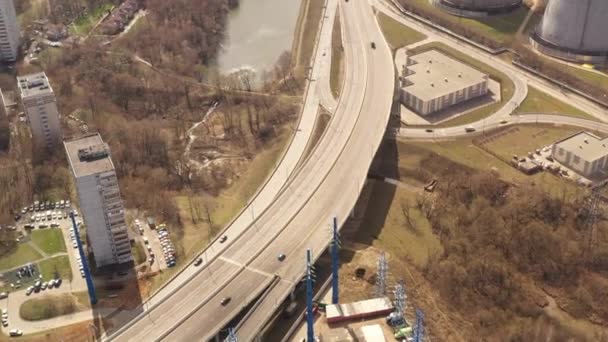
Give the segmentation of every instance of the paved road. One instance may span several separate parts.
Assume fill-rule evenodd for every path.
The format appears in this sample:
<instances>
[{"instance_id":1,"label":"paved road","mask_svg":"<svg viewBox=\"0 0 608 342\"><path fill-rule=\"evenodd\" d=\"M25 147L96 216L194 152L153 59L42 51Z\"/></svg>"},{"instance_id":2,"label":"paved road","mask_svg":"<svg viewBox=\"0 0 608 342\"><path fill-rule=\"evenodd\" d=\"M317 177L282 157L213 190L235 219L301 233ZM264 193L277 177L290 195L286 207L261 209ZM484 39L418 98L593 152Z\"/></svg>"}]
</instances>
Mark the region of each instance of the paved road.
<instances>
[{"instance_id":1,"label":"paved road","mask_svg":"<svg viewBox=\"0 0 608 342\"><path fill-rule=\"evenodd\" d=\"M294 172L302 156L312 132L320 103L317 84L317 79L322 79L321 75L328 73L327 68L330 63L318 62L332 57L326 53L331 50L331 27L323 22L310 79L300 120L296 129L293 139L283 157L272 174L255 197L228 226L222 235L228 236L228 242L224 245L217 240L213 241L201 255L204 261L203 267L216 257L221 254L230 242L240 236L265 209L270 205L289 178ZM148 317L147 311L154 308L195 277L200 276L200 269L189 265L186 269L148 300L138 311L144 311L129 323L134 324L143 318ZM335 13L335 5L338 0L328 0L328 4L333 4ZM327 21L335 16L328 15L323 20ZM131 319L129 312L123 316ZM131 329L129 324L125 329ZM326 56L322 56L325 51Z\"/></svg>"},{"instance_id":2,"label":"paved road","mask_svg":"<svg viewBox=\"0 0 608 342\"><path fill-rule=\"evenodd\" d=\"M229 235L229 240L224 246L214 242L204 255L205 264L200 272L189 271L190 275L184 276L164 290L167 300L154 305L146 314L147 320L139 319L113 338L120 341L165 340L177 341L206 339L212 336L257 295L270 285L266 298L240 329L239 337L245 341L274 310L303 274L303 256L306 248L317 247L313 251L317 257L329 240L328 224L335 213L342 222L356 200L363 185L367 170L384 131L388 116L392 95L394 74L390 52L381 35L369 4L362 0L343 5L343 13L346 67L345 88L336 106L335 113L328 129L331 133L322 139L311 157L292 177L288 186L276 191L277 197L266 198L267 209L256 217L254 207L246 209L254 219L236 219L238 233ZM491 128L510 114L509 107L503 107L490 121L475 124ZM543 90L547 85L527 77L517 70L521 78L515 82L539 82L537 86ZM445 130L445 135L465 135L459 127ZM525 87L518 86L515 91L521 101L525 95ZM476 51L469 54L483 61L488 57ZM283 263L275 259L279 252L287 254L287 258ZM588 112L593 115L606 115L590 106ZM221 298L233 298L225 307L220 304ZM507 74L512 74L514 67L501 65ZM377 41L377 51L368 47L371 40ZM530 117L521 117L520 122L535 121ZM320 60L323 49L319 49L315 60ZM318 97L313 96L309 103L319 103ZM422 130L413 130L412 134L423 134ZM495 61L485 61L495 66ZM286 175L292 173L286 168ZM313 84L315 79L313 67Z\"/></svg>"},{"instance_id":3,"label":"paved road","mask_svg":"<svg viewBox=\"0 0 608 342\"><path fill-rule=\"evenodd\" d=\"M497 56L491 55L468 44L464 43L453 37L445 34L434 29L400 13L393 5L384 0L372 0L376 8L397 21L426 35L430 41L437 41L443 43L495 68L507 75L516 83L516 92L520 89L522 82L529 86L533 86L538 89L571 105L603 121L608 121L608 111L602 107L580 96L560 89L556 86L536 76L532 75L504 60ZM504 119L504 110L502 113L493 115L490 121L494 122ZM514 103L510 101L503 109L511 111L516 107ZM517 92L513 99L517 102Z\"/></svg>"},{"instance_id":4,"label":"paved road","mask_svg":"<svg viewBox=\"0 0 608 342\"><path fill-rule=\"evenodd\" d=\"M382 138L388 120L393 91L394 70L391 64L391 54L373 17L371 8L367 2L351 2L345 11L347 74L344 90L328 129L332 134L325 135L309 159L296 172L288 186L283 189L271 206L256 219L252 226L236 239L230 240L220 257L212 260L193 280L182 285L171 298L147 312L148 319L139 320L115 338L120 341L148 341L162 339L173 341L204 340L212 336L268 285L275 284L273 290L278 289L274 303L281 302L283 294L297 283L303 272L303 260L306 248L317 247L312 251L318 257L329 240L328 227L331 218L335 213L342 222L354 204L363 185L369 165ZM224 306L219 303L223 297L232 297L231 302ZM288 258L282 262L277 260L278 253L285 253ZM369 43L376 40L378 48L372 51ZM275 276L281 277L278 283ZM248 336L241 336L244 341Z\"/></svg>"}]
</instances>

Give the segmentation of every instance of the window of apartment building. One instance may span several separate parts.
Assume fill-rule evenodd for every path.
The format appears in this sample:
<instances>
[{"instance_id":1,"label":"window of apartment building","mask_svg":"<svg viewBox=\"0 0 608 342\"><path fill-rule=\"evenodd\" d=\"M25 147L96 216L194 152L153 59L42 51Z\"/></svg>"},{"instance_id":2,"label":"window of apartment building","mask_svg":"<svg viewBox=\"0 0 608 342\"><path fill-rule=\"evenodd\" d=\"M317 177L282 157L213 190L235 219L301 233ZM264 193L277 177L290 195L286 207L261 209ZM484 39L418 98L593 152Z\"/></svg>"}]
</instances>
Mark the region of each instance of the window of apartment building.
<instances>
[{"instance_id":1,"label":"window of apartment building","mask_svg":"<svg viewBox=\"0 0 608 342\"><path fill-rule=\"evenodd\" d=\"M558 150L558 154L561 156L563 156L565 152L563 148L560 147Z\"/></svg>"},{"instance_id":2,"label":"window of apartment building","mask_svg":"<svg viewBox=\"0 0 608 342\"><path fill-rule=\"evenodd\" d=\"M580 157L578 155L574 155L573 162L573 163L578 164L580 161Z\"/></svg>"}]
</instances>

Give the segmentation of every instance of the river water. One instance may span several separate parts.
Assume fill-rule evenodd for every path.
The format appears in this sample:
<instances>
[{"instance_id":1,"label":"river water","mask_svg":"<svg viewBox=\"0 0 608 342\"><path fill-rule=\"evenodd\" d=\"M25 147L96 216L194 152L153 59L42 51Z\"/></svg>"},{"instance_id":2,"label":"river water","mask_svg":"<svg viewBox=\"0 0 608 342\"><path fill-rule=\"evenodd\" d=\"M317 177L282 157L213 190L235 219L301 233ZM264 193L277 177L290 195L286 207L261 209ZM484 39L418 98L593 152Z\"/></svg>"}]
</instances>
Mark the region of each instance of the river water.
<instances>
[{"instance_id":1,"label":"river water","mask_svg":"<svg viewBox=\"0 0 608 342\"><path fill-rule=\"evenodd\" d=\"M300 0L240 0L240 6L229 14L226 40L218 58L219 71L226 74L244 69L255 71L259 75L264 70L270 70L283 52L292 48L293 37L300 6Z\"/></svg>"}]
</instances>

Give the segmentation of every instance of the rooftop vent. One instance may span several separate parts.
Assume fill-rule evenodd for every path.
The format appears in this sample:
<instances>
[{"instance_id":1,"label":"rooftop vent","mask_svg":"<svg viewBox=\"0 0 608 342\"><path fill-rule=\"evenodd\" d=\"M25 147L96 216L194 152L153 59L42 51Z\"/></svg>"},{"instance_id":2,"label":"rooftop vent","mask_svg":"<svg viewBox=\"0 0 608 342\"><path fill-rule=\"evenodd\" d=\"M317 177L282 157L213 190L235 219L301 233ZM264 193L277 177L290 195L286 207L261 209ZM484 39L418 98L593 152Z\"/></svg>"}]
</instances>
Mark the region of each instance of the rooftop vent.
<instances>
[{"instance_id":1,"label":"rooftop vent","mask_svg":"<svg viewBox=\"0 0 608 342\"><path fill-rule=\"evenodd\" d=\"M107 157L109 154L109 148L107 144L103 143L103 144L94 145L89 147L78 150L78 156L81 161L92 161Z\"/></svg>"},{"instance_id":2,"label":"rooftop vent","mask_svg":"<svg viewBox=\"0 0 608 342\"><path fill-rule=\"evenodd\" d=\"M589 143L587 138L584 138L584 143L588 144Z\"/></svg>"},{"instance_id":3,"label":"rooftop vent","mask_svg":"<svg viewBox=\"0 0 608 342\"><path fill-rule=\"evenodd\" d=\"M429 84L432 86L430 87L434 87L434 83Z\"/></svg>"},{"instance_id":4,"label":"rooftop vent","mask_svg":"<svg viewBox=\"0 0 608 342\"><path fill-rule=\"evenodd\" d=\"M458 77L461 78L462 78L462 72L459 72Z\"/></svg>"},{"instance_id":5,"label":"rooftop vent","mask_svg":"<svg viewBox=\"0 0 608 342\"><path fill-rule=\"evenodd\" d=\"M446 79L445 77L444 80L447 84L448 80L447 77Z\"/></svg>"}]
</instances>

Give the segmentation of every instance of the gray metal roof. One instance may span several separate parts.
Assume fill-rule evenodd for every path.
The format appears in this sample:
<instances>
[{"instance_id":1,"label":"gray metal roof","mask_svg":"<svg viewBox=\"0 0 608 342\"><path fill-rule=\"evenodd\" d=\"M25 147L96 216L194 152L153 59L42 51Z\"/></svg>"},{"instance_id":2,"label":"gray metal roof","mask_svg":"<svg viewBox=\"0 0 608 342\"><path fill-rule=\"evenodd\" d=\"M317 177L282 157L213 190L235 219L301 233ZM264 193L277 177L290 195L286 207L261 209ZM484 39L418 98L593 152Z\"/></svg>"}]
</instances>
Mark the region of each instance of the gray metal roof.
<instances>
[{"instance_id":1,"label":"gray metal roof","mask_svg":"<svg viewBox=\"0 0 608 342\"><path fill-rule=\"evenodd\" d=\"M42 94L52 94L53 92L48 79L44 71L39 73L33 74L17 77L17 81L19 89L20 89L22 98Z\"/></svg>"},{"instance_id":2,"label":"gray metal roof","mask_svg":"<svg viewBox=\"0 0 608 342\"><path fill-rule=\"evenodd\" d=\"M488 76L474 68L467 65L436 50L431 50L409 57L415 64L407 66L407 69L415 73L404 78L413 83L403 88L407 92L421 100L426 101L443 96L448 95L455 92L486 81Z\"/></svg>"},{"instance_id":3,"label":"gray metal roof","mask_svg":"<svg viewBox=\"0 0 608 342\"><path fill-rule=\"evenodd\" d=\"M104 172L113 171L114 167L109 152L105 154L99 152L105 147L107 148L100 135L98 133L64 141L64 144L73 173L76 178Z\"/></svg>"},{"instance_id":4,"label":"gray metal roof","mask_svg":"<svg viewBox=\"0 0 608 342\"><path fill-rule=\"evenodd\" d=\"M556 147L561 148L574 154L587 161L591 162L608 155L608 138L602 139L591 133L587 132L580 132L576 134L555 143Z\"/></svg>"}]
</instances>

